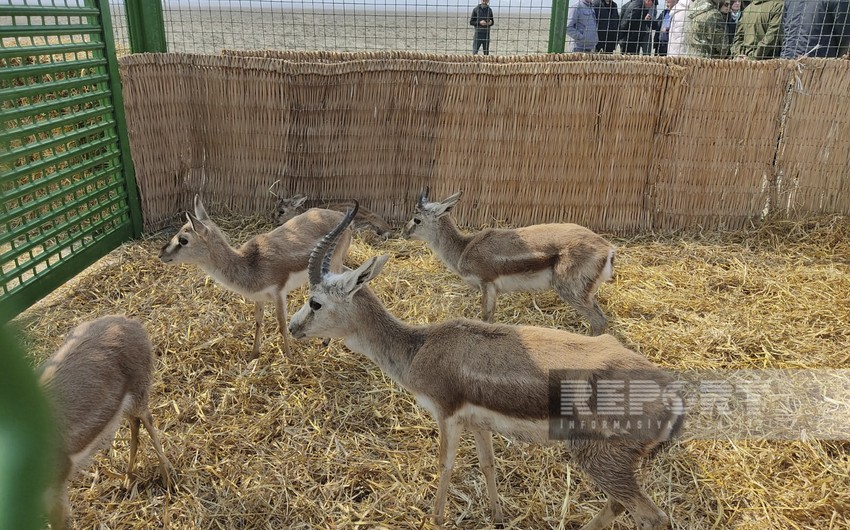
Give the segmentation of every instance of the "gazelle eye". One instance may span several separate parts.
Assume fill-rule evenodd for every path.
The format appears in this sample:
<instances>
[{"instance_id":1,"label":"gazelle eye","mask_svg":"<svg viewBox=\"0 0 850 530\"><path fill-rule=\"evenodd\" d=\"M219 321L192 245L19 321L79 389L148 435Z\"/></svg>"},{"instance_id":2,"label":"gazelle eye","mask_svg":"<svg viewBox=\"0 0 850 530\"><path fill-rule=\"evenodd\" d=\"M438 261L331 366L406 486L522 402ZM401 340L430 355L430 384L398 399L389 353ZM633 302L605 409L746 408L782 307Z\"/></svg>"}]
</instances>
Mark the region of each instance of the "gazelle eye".
<instances>
[{"instance_id":1,"label":"gazelle eye","mask_svg":"<svg viewBox=\"0 0 850 530\"><path fill-rule=\"evenodd\" d=\"M316 301L314 300L316 299L311 298L308 303L309 303L309 307L314 311L319 311L317 310L321 309L322 305Z\"/></svg>"},{"instance_id":2,"label":"gazelle eye","mask_svg":"<svg viewBox=\"0 0 850 530\"><path fill-rule=\"evenodd\" d=\"M188 245L188 241L185 237L181 236L178 238L178 242L181 246L185 246Z\"/></svg>"},{"instance_id":3,"label":"gazelle eye","mask_svg":"<svg viewBox=\"0 0 850 530\"><path fill-rule=\"evenodd\" d=\"M414 218L413 221L417 225L421 223L421 219L419 218Z\"/></svg>"}]
</instances>

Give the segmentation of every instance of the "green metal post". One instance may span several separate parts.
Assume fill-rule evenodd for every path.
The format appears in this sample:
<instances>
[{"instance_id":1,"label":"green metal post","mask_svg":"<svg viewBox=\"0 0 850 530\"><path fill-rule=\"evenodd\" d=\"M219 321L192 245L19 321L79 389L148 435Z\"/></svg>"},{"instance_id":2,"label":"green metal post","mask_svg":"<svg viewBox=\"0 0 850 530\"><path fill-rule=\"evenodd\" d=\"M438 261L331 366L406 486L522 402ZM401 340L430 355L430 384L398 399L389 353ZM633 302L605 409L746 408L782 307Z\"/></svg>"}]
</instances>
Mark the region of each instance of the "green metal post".
<instances>
[{"instance_id":1,"label":"green metal post","mask_svg":"<svg viewBox=\"0 0 850 530\"><path fill-rule=\"evenodd\" d=\"M129 144L128 132L124 110L124 106L111 19L108 0L100 0L100 7L102 15L102 24L106 49L107 67L109 75L109 86L113 97L112 101L115 111L115 118L119 139L118 143L122 161L123 174L126 181L128 200L130 208L130 217L133 229L133 238L141 237L143 230L143 220L141 210L141 206ZM161 3L157 1L144 2L145 5L156 5L161 15ZM163 34L163 52L164 50L164 31ZM160 15L160 25L162 20Z\"/></svg>"},{"instance_id":2,"label":"green metal post","mask_svg":"<svg viewBox=\"0 0 850 530\"><path fill-rule=\"evenodd\" d=\"M161 0L125 0L126 11L131 49L131 53L156 52L167 52L164 23Z\"/></svg>"},{"instance_id":3,"label":"green metal post","mask_svg":"<svg viewBox=\"0 0 850 530\"><path fill-rule=\"evenodd\" d=\"M553 0L549 34L548 53L563 53L565 49L566 33L566 28L568 20L568 16L569 0Z\"/></svg>"}]
</instances>

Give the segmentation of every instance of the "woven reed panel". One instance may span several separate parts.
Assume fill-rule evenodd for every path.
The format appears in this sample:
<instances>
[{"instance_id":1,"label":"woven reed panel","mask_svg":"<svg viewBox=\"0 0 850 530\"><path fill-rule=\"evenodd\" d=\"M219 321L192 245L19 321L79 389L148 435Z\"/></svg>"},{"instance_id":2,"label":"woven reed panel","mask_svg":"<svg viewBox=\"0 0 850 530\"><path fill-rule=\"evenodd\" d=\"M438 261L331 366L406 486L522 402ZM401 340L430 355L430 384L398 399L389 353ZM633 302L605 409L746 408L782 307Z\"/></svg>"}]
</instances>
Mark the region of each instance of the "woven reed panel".
<instances>
[{"instance_id":1,"label":"woven reed panel","mask_svg":"<svg viewBox=\"0 0 850 530\"><path fill-rule=\"evenodd\" d=\"M789 77L788 64L778 61L761 62L747 61L712 61L700 59L678 60L686 69L679 93L669 92L661 109L662 118L655 145L655 164L648 190L650 215L653 228L662 230L692 227L719 228L739 228L749 220L758 219L766 209L774 175L773 163L779 134L779 119Z\"/></svg>"},{"instance_id":2,"label":"woven reed panel","mask_svg":"<svg viewBox=\"0 0 850 530\"><path fill-rule=\"evenodd\" d=\"M457 210L460 224L483 225L499 220L512 224L572 220L600 230L632 231L638 228L660 94L672 68L659 63L563 61L438 60L428 56L396 59L371 56L307 62L244 56L149 55L128 56L121 63L131 141L147 228L156 229L173 222L174 213L189 209L193 192L201 192L214 210L247 213L272 210L273 198L266 190L279 179L281 193L304 193L315 198L355 198L391 221L402 222L409 216L420 188L430 184L434 198L462 189L468 195ZM620 90L617 86L646 86L644 91ZM629 134L607 135L619 125ZM634 149L627 148L635 138L640 140Z\"/></svg>"},{"instance_id":3,"label":"woven reed panel","mask_svg":"<svg viewBox=\"0 0 850 530\"><path fill-rule=\"evenodd\" d=\"M776 164L779 177L777 189L778 201L777 207L789 216L796 217L826 212L850 213L850 61L805 59L795 68L790 103L785 120L785 127L778 151Z\"/></svg>"},{"instance_id":4,"label":"woven reed panel","mask_svg":"<svg viewBox=\"0 0 850 530\"><path fill-rule=\"evenodd\" d=\"M252 51L211 56L172 54L136 54L121 59L128 125L147 229L152 231L173 223L175 214L190 208L192 194L200 191L215 213L271 213L274 201L267 188L280 180L279 194L304 193L314 199L356 199L393 223L407 221L419 191L428 184L435 200L460 190L466 194L456 211L460 225L527 224L560 221L578 222L594 229L625 234L645 229L734 228L762 215L784 180L776 176L777 147L785 173L815 157L807 152L795 153L779 139L783 129L805 136L813 146L830 116L816 117L810 126L797 125L799 93L788 91L797 63L591 56L580 54L494 57L429 55L410 52L286 52ZM823 186L843 185L839 142L831 149L834 180L806 180L805 170L797 170L793 199L801 208L817 202L819 212L847 207L837 199L827 205ZM841 90L846 102L847 62L833 61L836 80L825 86L821 101L829 101L829 90ZM829 72L803 69L809 87ZM834 125L836 138L846 137L846 118Z\"/></svg>"}]
</instances>

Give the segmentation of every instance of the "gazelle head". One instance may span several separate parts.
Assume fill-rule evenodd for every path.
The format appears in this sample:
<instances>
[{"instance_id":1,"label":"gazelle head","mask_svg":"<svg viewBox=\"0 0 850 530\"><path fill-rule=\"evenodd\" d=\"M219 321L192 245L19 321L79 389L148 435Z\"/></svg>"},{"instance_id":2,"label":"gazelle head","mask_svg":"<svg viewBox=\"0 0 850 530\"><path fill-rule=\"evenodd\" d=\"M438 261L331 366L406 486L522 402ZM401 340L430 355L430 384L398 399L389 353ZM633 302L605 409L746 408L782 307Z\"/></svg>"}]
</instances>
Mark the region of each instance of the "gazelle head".
<instances>
[{"instance_id":1,"label":"gazelle head","mask_svg":"<svg viewBox=\"0 0 850 530\"><path fill-rule=\"evenodd\" d=\"M194 201L194 214L187 212L187 221L170 241L162 247L159 257L164 263L189 263L200 264L209 262L211 256L210 241L214 239L219 240L224 237L218 228L211 220L199 196L195 194Z\"/></svg>"},{"instance_id":2,"label":"gazelle head","mask_svg":"<svg viewBox=\"0 0 850 530\"><path fill-rule=\"evenodd\" d=\"M372 257L355 270L347 270L341 273L333 273L329 271L330 259L338 240L345 228L351 224L360 205L354 200L354 207L348 210L339 225L319 241L310 256L308 268L310 295L306 304L292 317L289 327L290 334L297 340L310 337L337 338L348 336L363 322L356 315L354 295L372 279L378 275L389 258L388 254Z\"/></svg>"},{"instance_id":3,"label":"gazelle head","mask_svg":"<svg viewBox=\"0 0 850 530\"><path fill-rule=\"evenodd\" d=\"M275 222L279 224L285 222L294 217L299 213L298 209L304 204L307 199L306 195L298 194L288 198L279 196L275 209Z\"/></svg>"},{"instance_id":4,"label":"gazelle head","mask_svg":"<svg viewBox=\"0 0 850 530\"><path fill-rule=\"evenodd\" d=\"M410 239L418 239L428 241L432 241L436 239L438 224L438 219L449 213L461 197L462 192L457 192L441 202L429 202L428 196L430 187L426 187L421 193L419 197L415 208L413 217L404 228L403 237Z\"/></svg>"}]
</instances>

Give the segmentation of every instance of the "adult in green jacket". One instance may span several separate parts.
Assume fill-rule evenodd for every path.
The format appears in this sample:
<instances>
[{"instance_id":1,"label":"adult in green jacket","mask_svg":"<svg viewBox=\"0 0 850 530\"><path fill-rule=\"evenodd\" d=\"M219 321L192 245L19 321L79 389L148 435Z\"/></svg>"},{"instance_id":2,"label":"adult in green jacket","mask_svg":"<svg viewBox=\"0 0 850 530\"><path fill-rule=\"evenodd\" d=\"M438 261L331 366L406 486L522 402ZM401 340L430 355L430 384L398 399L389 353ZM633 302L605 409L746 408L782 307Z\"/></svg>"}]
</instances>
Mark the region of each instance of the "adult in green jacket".
<instances>
[{"instance_id":1,"label":"adult in green jacket","mask_svg":"<svg viewBox=\"0 0 850 530\"><path fill-rule=\"evenodd\" d=\"M784 8L784 0L753 0L743 11L738 23L732 49L733 56L755 59L769 59L779 56L782 48L782 20Z\"/></svg>"}]
</instances>

